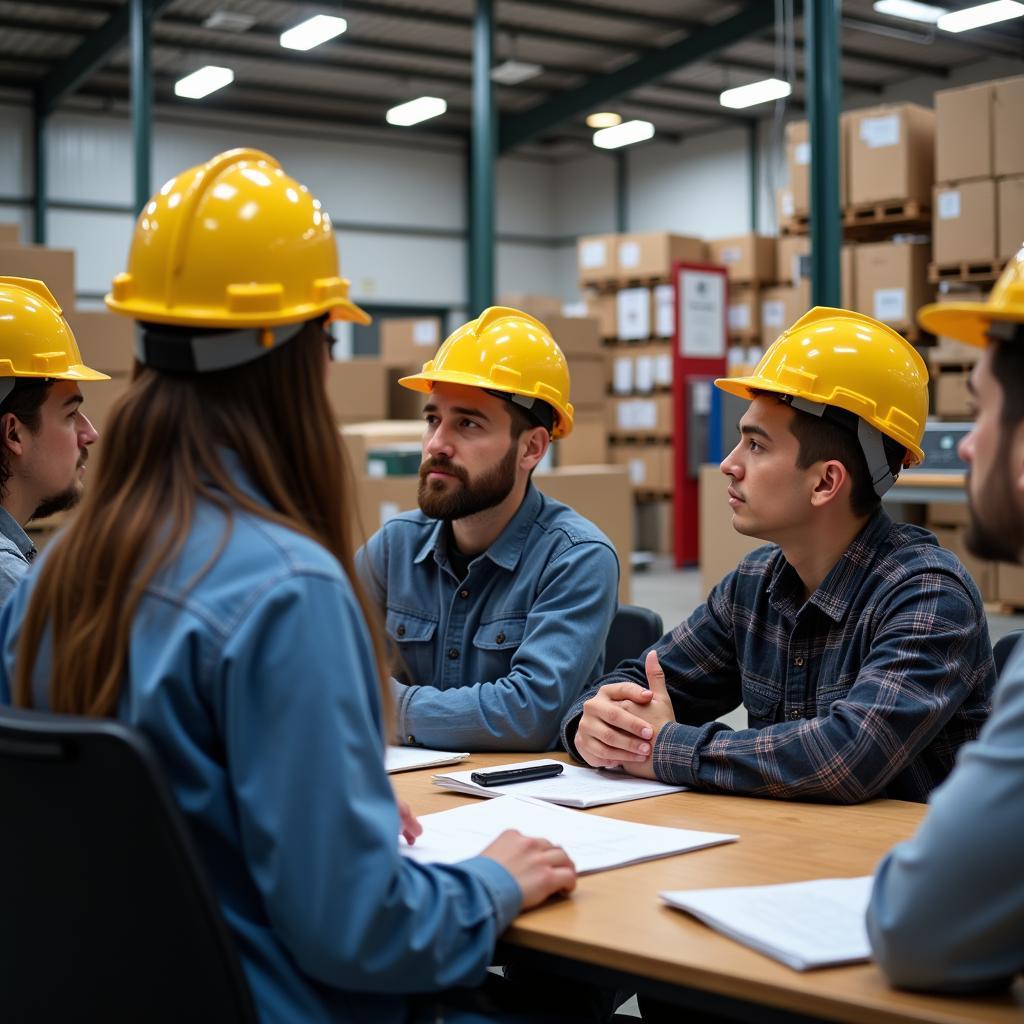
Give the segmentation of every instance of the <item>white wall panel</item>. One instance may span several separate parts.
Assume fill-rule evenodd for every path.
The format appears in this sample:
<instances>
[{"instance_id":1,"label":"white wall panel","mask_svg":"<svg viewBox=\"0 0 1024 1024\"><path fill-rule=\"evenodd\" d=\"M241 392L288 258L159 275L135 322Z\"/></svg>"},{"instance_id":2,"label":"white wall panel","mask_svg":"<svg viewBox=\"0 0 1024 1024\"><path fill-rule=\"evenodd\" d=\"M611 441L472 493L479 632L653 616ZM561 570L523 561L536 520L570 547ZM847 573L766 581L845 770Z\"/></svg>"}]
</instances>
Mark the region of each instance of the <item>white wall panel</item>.
<instances>
[{"instance_id":1,"label":"white wall panel","mask_svg":"<svg viewBox=\"0 0 1024 1024\"><path fill-rule=\"evenodd\" d=\"M614 160L609 155L595 151L591 154L556 164L554 178L555 236L562 237L615 231L616 208Z\"/></svg>"},{"instance_id":2,"label":"white wall panel","mask_svg":"<svg viewBox=\"0 0 1024 1024\"><path fill-rule=\"evenodd\" d=\"M50 118L47 131L47 184L50 200L61 200L131 204L133 198L133 154L130 128L127 122L107 117L76 114L59 114Z\"/></svg>"},{"instance_id":3,"label":"white wall panel","mask_svg":"<svg viewBox=\"0 0 1024 1024\"><path fill-rule=\"evenodd\" d=\"M19 196L25 193L27 183L32 183L32 153L31 114L27 108L21 108L4 104L0 106L0 136L3 140L0 150L0 195Z\"/></svg>"},{"instance_id":4,"label":"white wall panel","mask_svg":"<svg viewBox=\"0 0 1024 1024\"><path fill-rule=\"evenodd\" d=\"M553 198L554 168L551 164L534 160L504 158L498 161L496 177L496 231L520 235L533 235L548 238L556 233Z\"/></svg>"},{"instance_id":5,"label":"white wall panel","mask_svg":"<svg viewBox=\"0 0 1024 1024\"><path fill-rule=\"evenodd\" d=\"M548 246L513 243L498 243L496 253L495 296L511 293L552 294L553 257L554 250Z\"/></svg>"},{"instance_id":6,"label":"white wall panel","mask_svg":"<svg viewBox=\"0 0 1024 1024\"><path fill-rule=\"evenodd\" d=\"M20 229L20 243L25 244L30 243L32 239L32 212L26 207L4 204L0 204L0 223L18 225Z\"/></svg>"},{"instance_id":7,"label":"white wall panel","mask_svg":"<svg viewBox=\"0 0 1024 1024\"><path fill-rule=\"evenodd\" d=\"M55 248L70 248L76 252L75 268L76 292L107 293L113 277L124 270L134 221L130 214L60 210L50 210L47 222L48 245Z\"/></svg>"}]
</instances>

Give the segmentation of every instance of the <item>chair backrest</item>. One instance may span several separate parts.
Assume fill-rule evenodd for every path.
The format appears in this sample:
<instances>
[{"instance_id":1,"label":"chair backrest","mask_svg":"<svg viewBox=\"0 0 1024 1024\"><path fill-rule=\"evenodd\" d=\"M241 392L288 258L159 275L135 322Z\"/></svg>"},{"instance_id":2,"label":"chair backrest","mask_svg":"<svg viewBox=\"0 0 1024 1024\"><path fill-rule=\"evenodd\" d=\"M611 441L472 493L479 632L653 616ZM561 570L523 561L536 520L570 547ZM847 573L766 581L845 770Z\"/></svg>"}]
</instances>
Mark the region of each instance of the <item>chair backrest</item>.
<instances>
[{"instance_id":1,"label":"chair backrest","mask_svg":"<svg viewBox=\"0 0 1024 1024\"><path fill-rule=\"evenodd\" d=\"M1001 674L1006 663L1017 643L1024 634L1024 630L1018 629L1010 632L999 638L993 646L993 656L995 663L997 677Z\"/></svg>"},{"instance_id":2,"label":"chair backrest","mask_svg":"<svg viewBox=\"0 0 1024 1024\"><path fill-rule=\"evenodd\" d=\"M189 1019L255 1023L257 1017L235 949L182 817L151 746L139 732L114 722L0 708L0 883L3 893L0 915L0 1001L4 1020L180 1022Z\"/></svg>"},{"instance_id":3,"label":"chair backrest","mask_svg":"<svg viewBox=\"0 0 1024 1024\"><path fill-rule=\"evenodd\" d=\"M619 607L609 629L606 641L604 671L609 672L622 661L637 658L663 635L663 624L661 616L652 610L640 606L626 605Z\"/></svg>"}]
</instances>

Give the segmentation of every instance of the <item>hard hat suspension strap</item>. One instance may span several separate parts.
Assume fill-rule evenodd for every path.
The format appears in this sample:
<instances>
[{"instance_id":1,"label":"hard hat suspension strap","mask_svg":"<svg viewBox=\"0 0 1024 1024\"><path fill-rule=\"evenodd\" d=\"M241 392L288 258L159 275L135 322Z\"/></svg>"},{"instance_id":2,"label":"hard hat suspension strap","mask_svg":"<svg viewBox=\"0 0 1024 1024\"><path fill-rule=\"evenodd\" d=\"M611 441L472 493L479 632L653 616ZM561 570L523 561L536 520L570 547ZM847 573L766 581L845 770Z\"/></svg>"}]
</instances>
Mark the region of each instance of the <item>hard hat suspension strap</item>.
<instances>
[{"instance_id":1,"label":"hard hat suspension strap","mask_svg":"<svg viewBox=\"0 0 1024 1024\"><path fill-rule=\"evenodd\" d=\"M549 433L553 430L555 417L554 410L547 402L533 397L509 392L504 392L488 388L482 388L486 393L498 398L505 400L522 408L541 426L547 429Z\"/></svg>"},{"instance_id":2,"label":"hard hat suspension strap","mask_svg":"<svg viewBox=\"0 0 1024 1024\"><path fill-rule=\"evenodd\" d=\"M290 324L277 328L255 328L195 335L171 330L161 331L161 325L139 324L135 340L135 354L140 363L158 371L197 373L211 372L246 364L264 355L293 337L303 325ZM270 344L265 344L269 335Z\"/></svg>"}]
</instances>

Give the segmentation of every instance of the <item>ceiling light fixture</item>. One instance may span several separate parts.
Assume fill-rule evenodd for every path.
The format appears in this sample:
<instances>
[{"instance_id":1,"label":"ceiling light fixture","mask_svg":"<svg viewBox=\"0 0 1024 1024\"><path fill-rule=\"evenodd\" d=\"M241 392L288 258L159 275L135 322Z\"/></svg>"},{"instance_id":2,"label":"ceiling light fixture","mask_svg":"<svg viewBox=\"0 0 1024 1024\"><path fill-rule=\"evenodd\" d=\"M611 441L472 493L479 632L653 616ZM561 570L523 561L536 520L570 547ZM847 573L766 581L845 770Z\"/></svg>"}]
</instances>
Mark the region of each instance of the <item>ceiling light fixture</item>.
<instances>
[{"instance_id":1,"label":"ceiling light fixture","mask_svg":"<svg viewBox=\"0 0 1024 1024\"><path fill-rule=\"evenodd\" d=\"M722 106L735 109L740 109L789 96L792 90L789 83L775 78L770 78L723 91L720 95L720 102Z\"/></svg>"},{"instance_id":2,"label":"ceiling light fixture","mask_svg":"<svg viewBox=\"0 0 1024 1024\"><path fill-rule=\"evenodd\" d=\"M244 32L251 28L256 22L256 17L227 9L219 9L210 14L202 24L204 28L234 32Z\"/></svg>"},{"instance_id":3,"label":"ceiling light fixture","mask_svg":"<svg viewBox=\"0 0 1024 1024\"><path fill-rule=\"evenodd\" d=\"M586 121L586 125L593 129L602 129L616 126L622 123L622 118L620 114L608 111L596 112L587 116Z\"/></svg>"},{"instance_id":4,"label":"ceiling light fixture","mask_svg":"<svg viewBox=\"0 0 1024 1024\"><path fill-rule=\"evenodd\" d=\"M946 8L912 0L877 0L873 5L874 12L913 21L930 24L934 24L947 12Z\"/></svg>"},{"instance_id":5,"label":"ceiling light fixture","mask_svg":"<svg viewBox=\"0 0 1024 1024\"><path fill-rule=\"evenodd\" d=\"M1024 4L1014 0L994 0L988 3L945 14L938 20L937 25L939 29L953 33L962 32L1024 16Z\"/></svg>"},{"instance_id":6,"label":"ceiling light fixture","mask_svg":"<svg viewBox=\"0 0 1024 1024\"><path fill-rule=\"evenodd\" d=\"M280 43L283 47L300 51L307 51L347 31L347 21L343 18L327 15L316 15L280 34Z\"/></svg>"},{"instance_id":7,"label":"ceiling light fixture","mask_svg":"<svg viewBox=\"0 0 1024 1024\"><path fill-rule=\"evenodd\" d=\"M492 68L490 75L492 81L508 86L513 86L542 74L544 69L541 65L512 59L508 59Z\"/></svg>"},{"instance_id":8,"label":"ceiling light fixture","mask_svg":"<svg viewBox=\"0 0 1024 1024\"><path fill-rule=\"evenodd\" d=\"M200 99L232 83L235 77L232 69L218 66L207 65L184 77L176 82L174 88L175 95L191 99Z\"/></svg>"},{"instance_id":9,"label":"ceiling light fixture","mask_svg":"<svg viewBox=\"0 0 1024 1024\"><path fill-rule=\"evenodd\" d=\"M444 99L430 96L422 96L391 108L387 111L386 119L389 124L400 126L410 126L445 113L448 105Z\"/></svg>"},{"instance_id":10,"label":"ceiling light fixture","mask_svg":"<svg viewBox=\"0 0 1024 1024\"><path fill-rule=\"evenodd\" d=\"M614 149L648 140L655 135L654 124L641 120L632 120L617 125L601 129L595 132L593 136L593 143L596 147L604 149Z\"/></svg>"}]
</instances>

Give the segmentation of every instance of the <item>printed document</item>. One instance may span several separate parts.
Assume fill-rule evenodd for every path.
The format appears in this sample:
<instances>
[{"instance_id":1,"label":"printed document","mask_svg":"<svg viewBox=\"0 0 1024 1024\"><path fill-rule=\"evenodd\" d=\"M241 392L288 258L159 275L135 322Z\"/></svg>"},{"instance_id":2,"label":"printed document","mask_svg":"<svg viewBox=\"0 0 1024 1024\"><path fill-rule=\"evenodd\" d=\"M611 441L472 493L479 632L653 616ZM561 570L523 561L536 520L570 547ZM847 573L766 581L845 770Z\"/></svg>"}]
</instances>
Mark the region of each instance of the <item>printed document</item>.
<instances>
[{"instance_id":1,"label":"printed document","mask_svg":"<svg viewBox=\"0 0 1024 1024\"><path fill-rule=\"evenodd\" d=\"M469 756L468 752L456 753L416 747L394 746L389 745L386 750L386 773L393 773L422 768L444 765L466 760Z\"/></svg>"},{"instance_id":2,"label":"printed document","mask_svg":"<svg viewBox=\"0 0 1024 1024\"><path fill-rule=\"evenodd\" d=\"M865 877L827 879L765 886L663 892L659 895L669 905L687 912L723 934L799 971L865 961L870 958L870 948L865 925L865 917L873 878Z\"/></svg>"},{"instance_id":3,"label":"printed document","mask_svg":"<svg viewBox=\"0 0 1024 1024\"><path fill-rule=\"evenodd\" d=\"M634 777L619 771L611 771L566 764L562 773L556 777L488 787L481 786L471 781L471 771L461 771L435 775L432 782L439 787L474 796L494 797L506 795L535 798L562 805L581 809L680 792L687 788ZM518 769L536 765L560 763L551 759L539 759L498 766L495 770ZM483 775L488 769L480 769Z\"/></svg>"},{"instance_id":4,"label":"printed document","mask_svg":"<svg viewBox=\"0 0 1024 1024\"><path fill-rule=\"evenodd\" d=\"M580 874L609 869L734 841L739 836L633 823L587 814L538 800L513 796L503 796L491 801L465 804L450 810L419 817L424 832L411 847L399 839L403 853L420 862L450 864L478 855L506 829L516 829L528 836L543 837L565 849Z\"/></svg>"}]
</instances>

